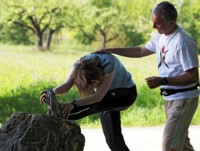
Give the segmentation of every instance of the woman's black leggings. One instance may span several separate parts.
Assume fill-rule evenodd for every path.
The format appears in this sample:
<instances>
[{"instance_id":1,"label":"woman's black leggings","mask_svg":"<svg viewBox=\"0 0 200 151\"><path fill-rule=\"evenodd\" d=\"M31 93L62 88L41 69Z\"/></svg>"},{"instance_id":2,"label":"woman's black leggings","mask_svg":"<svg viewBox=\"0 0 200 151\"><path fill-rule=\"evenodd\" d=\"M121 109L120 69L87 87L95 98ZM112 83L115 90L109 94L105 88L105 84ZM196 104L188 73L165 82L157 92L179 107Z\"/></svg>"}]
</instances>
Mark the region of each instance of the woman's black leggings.
<instances>
[{"instance_id":1,"label":"woman's black leggings","mask_svg":"<svg viewBox=\"0 0 200 151\"><path fill-rule=\"evenodd\" d=\"M129 150L125 143L121 130L121 124L120 111L129 108L135 101L137 97L137 93L136 86L134 86L130 88L118 88L107 92L102 101L97 103L86 106L79 106L73 109L70 113L68 117L69 120L76 120L90 115L96 113L100 113L100 117L103 130L106 140L106 141L108 145L112 151L129 151Z\"/></svg>"}]
</instances>

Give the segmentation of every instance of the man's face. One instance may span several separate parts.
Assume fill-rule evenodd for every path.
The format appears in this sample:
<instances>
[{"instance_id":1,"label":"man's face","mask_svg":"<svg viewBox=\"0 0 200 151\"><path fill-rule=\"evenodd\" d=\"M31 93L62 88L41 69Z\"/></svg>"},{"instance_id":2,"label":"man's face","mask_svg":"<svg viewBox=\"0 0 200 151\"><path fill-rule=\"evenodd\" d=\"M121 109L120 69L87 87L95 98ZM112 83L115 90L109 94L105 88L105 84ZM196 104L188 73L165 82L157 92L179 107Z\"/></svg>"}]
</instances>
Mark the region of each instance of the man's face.
<instances>
[{"instance_id":1,"label":"man's face","mask_svg":"<svg viewBox=\"0 0 200 151\"><path fill-rule=\"evenodd\" d=\"M168 21L164 19L163 19L161 15L157 15L157 17L154 13L152 16L153 27L154 29L155 27L160 34L164 34L167 35L171 33L169 33L170 29L171 26L170 21Z\"/></svg>"}]
</instances>

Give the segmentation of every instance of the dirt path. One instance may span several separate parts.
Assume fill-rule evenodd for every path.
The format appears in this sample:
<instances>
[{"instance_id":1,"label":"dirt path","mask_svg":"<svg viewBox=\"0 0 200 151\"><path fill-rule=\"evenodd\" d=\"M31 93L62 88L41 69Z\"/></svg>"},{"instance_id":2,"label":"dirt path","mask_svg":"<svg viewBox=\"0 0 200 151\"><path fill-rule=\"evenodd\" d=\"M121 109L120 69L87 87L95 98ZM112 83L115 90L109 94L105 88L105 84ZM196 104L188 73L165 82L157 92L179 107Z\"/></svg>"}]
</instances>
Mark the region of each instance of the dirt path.
<instances>
[{"instance_id":1,"label":"dirt path","mask_svg":"<svg viewBox=\"0 0 200 151\"><path fill-rule=\"evenodd\" d=\"M161 151L161 143L163 127L134 127L132 128L123 128L123 131L124 137L128 146L131 151ZM83 133L86 139L86 141L84 151L110 151L106 144L102 129L82 129L82 133ZM191 126L189 130L189 136L191 140L191 142L196 151L200 151L200 126Z\"/></svg>"}]
</instances>

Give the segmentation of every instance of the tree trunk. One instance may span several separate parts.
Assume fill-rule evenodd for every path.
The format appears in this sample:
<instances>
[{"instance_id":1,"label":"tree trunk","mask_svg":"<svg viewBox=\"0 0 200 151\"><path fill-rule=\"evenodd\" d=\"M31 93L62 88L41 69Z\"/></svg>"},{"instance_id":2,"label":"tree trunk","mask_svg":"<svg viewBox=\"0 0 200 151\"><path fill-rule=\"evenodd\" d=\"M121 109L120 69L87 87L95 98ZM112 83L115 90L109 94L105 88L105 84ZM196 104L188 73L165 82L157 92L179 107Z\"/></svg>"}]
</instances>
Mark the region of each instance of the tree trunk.
<instances>
[{"instance_id":1,"label":"tree trunk","mask_svg":"<svg viewBox=\"0 0 200 151\"><path fill-rule=\"evenodd\" d=\"M43 33L42 32L38 32L37 35L37 48L39 51L43 51L44 50L43 47Z\"/></svg>"},{"instance_id":2,"label":"tree trunk","mask_svg":"<svg viewBox=\"0 0 200 151\"><path fill-rule=\"evenodd\" d=\"M48 51L50 48L50 46L53 34L55 31L55 30L50 29L47 39L46 48Z\"/></svg>"},{"instance_id":3,"label":"tree trunk","mask_svg":"<svg viewBox=\"0 0 200 151\"><path fill-rule=\"evenodd\" d=\"M102 33L102 48L106 48L106 33Z\"/></svg>"}]
</instances>

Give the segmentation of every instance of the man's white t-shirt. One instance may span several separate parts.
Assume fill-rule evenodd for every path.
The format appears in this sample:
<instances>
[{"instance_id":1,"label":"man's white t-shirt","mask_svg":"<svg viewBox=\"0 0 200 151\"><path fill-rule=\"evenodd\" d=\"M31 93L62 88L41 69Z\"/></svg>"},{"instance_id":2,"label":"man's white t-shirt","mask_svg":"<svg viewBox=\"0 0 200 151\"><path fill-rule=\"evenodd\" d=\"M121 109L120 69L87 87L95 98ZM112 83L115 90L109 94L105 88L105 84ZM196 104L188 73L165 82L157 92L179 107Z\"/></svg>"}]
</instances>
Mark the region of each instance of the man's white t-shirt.
<instances>
[{"instance_id":1,"label":"man's white t-shirt","mask_svg":"<svg viewBox=\"0 0 200 151\"><path fill-rule=\"evenodd\" d=\"M156 33L154 36L145 46L148 50L155 52L157 56L158 68L159 75L162 77L174 77L180 75L185 71L186 71L195 67L199 67L198 54L198 50L196 45L192 37L184 31L183 31L181 27L178 27L176 31L169 35L162 34ZM171 95L167 96L163 96L165 100L174 100L186 98L192 98L196 96L199 96L199 90L193 90L189 91L181 92ZM162 88L169 89L178 89L189 88L196 85L198 83L194 83L192 84L181 86L170 86L172 85L161 86Z\"/></svg>"}]
</instances>

